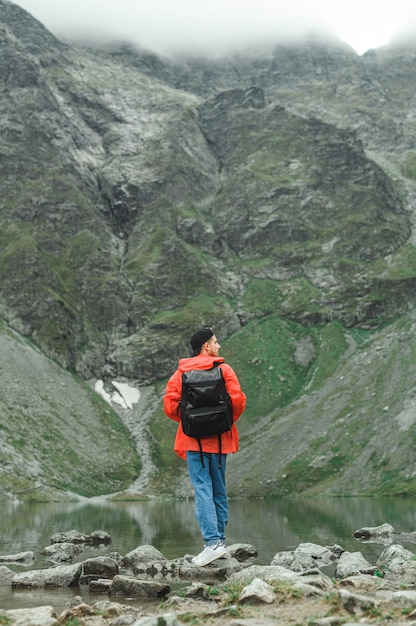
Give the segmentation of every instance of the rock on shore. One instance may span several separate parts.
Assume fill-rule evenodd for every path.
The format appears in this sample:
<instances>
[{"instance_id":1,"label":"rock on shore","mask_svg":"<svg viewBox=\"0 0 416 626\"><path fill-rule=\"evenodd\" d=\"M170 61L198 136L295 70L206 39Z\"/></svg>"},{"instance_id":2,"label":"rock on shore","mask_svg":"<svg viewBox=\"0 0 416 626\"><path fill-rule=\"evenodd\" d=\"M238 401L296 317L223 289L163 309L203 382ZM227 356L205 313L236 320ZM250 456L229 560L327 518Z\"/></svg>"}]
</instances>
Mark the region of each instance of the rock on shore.
<instances>
[{"instance_id":1,"label":"rock on shore","mask_svg":"<svg viewBox=\"0 0 416 626\"><path fill-rule=\"evenodd\" d=\"M116 554L98 556L79 563L17 573L4 566L0 567L0 584L18 588L30 588L79 586L81 595L75 597L71 607L58 615L52 606L0 611L0 624L23 626L59 626L70 622L90 626L179 626L185 622L201 620L208 626L221 623L233 626L282 626L290 622L323 626L360 621L377 624L390 620L394 624L401 623L416 626L416 558L414 553L393 541L398 535L391 529L391 544L383 548L376 563L371 564L358 552L346 552L340 545L324 546L304 542L293 551L277 552L270 565L256 564L256 547L246 544L234 544L228 547L228 555L204 567L194 566L190 554L170 562L154 546L140 545L124 556ZM81 593L89 588L108 597L91 605L83 601ZM373 540L384 539L382 526L365 532L365 536ZM2 556L3 562L20 562L19 555ZM72 534L60 537L66 546ZM145 609L138 604L146 599Z\"/></svg>"}]
</instances>

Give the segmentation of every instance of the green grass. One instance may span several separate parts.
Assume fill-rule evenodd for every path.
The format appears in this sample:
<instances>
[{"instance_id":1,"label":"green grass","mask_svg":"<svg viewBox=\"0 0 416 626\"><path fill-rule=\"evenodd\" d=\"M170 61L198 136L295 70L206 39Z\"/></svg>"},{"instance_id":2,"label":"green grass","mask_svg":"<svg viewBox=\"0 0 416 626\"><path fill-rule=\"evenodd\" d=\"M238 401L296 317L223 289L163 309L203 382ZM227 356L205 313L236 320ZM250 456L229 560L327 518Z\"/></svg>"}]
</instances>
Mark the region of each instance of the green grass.
<instances>
[{"instance_id":1,"label":"green grass","mask_svg":"<svg viewBox=\"0 0 416 626\"><path fill-rule=\"evenodd\" d=\"M187 332L190 335L194 328L201 326L214 326L223 319L229 304L225 297L217 296L215 297L204 294L200 294L191 299L183 308L172 310L163 310L157 313L152 320L149 328L160 328L169 327L170 331L177 331L181 330L185 336Z\"/></svg>"},{"instance_id":2,"label":"green grass","mask_svg":"<svg viewBox=\"0 0 416 626\"><path fill-rule=\"evenodd\" d=\"M139 474L141 467L133 441L127 429L115 412L87 383L76 376L62 370L51 361L41 356L32 357L31 349L28 341L15 343L14 356L20 366L20 375L25 382L19 393L19 405L16 404L13 390L4 389L0 402L0 411L3 417L4 433L14 453L4 451L3 458L6 467L14 467L13 471L0 472L0 491L20 494L18 499L39 501L56 497L59 490L68 490L87 497L127 488ZM33 464L37 471L32 475L30 471ZM17 470L27 466L29 471L27 475L25 470ZM68 403L68 397L74 398Z\"/></svg>"},{"instance_id":3,"label":"green grass","mask_svg":"<svg viewBox=\"0 0 416 626\"><path fill-rule=\"evenodd\" d=\"M283 297L282 289L278 282L270 279L252 279L249 283L244 293L243 300L244 307L249 312L263 316L277 312L282 302L284 295Z\"/></svg>"},{"instance_id":4,"label":"green grass","mask_svg":"<svg viewBox=\"0 0 416 626\"><path fill-rule=\"evenodd\" d=\"M237 333L224 341L220 341L222 345L221 354L236 372L247 398L247 407L239 429L242 436L247 428L256 423L261 417L271 415L274 420L279 420L279 409L290 406L292 402L320 388L337 370L340 360L348 349L352 340L356 346L365 345L371 335L371 331L355 331L351 334L339 322L308 328L273 315L261 320L252 320ZM151 422L152 436L154 440L153 459L160 469L156 484L168 492L172 477L182 466L172 451L176 425L165 416L160 405ZM319 477L323 480L330 478L333 472L341 470L347 462L348 452L348 448L334 449L330 460L325 468L313 470L304 488L310 487ZM285 483L293 487L308 469L310 458L300 456L286 471L292 478ZM316 441L315 446L318 455L322 441ZM163 393L162 385L159 393Z\"/></svg>"}]
</instances>

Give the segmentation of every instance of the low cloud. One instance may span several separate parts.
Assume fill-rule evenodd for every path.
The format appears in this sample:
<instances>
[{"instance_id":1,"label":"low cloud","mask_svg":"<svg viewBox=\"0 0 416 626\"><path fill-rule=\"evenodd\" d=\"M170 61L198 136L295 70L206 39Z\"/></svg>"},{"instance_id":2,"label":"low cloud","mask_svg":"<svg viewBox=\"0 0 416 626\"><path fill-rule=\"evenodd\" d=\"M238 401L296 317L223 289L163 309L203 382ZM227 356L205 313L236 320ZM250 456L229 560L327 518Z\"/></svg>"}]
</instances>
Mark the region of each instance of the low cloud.
<instances>
[{"instance_id":1,"label":"low cloud","mask_svg":"<svg viewBox=\"0 0 416 626\"><path fill-rule=\"evenodd\" d=\"M309 14L298 14L288 11L270 9L270 2L260 0L256 2L225 0L218 2L214 0L132 0L73 0L69 3L62 3L55 0L17 0L18 4L27 10L57 36L64 39L125 40L165 55L186 51L220 54L227 50L261 44L277 43L301 36L308 31L327 30L320 19L315 19Z\"/></svg>"},{"instance_id":2,"label":"low cloud","mask_svg":"<svg viewBox=\"0 0 416 626\"><path fill-rule=\"evenodd\" d=\"M228 50L255 45L291 40L311 31L325 33L328 37L330 32L353 47L360 54L369 48L386 44L392 35L416 19L416 6L413 0L395 0L394 5L376 0L317 0L313 3L308 0L292 0L286 3L269 0L74 0L70 2L60 2L56 0L15 0L18 4L27 10L58 37L97 40L125 40L165 55L186 51L220 54Z\"/></svg>"}]
</instances>

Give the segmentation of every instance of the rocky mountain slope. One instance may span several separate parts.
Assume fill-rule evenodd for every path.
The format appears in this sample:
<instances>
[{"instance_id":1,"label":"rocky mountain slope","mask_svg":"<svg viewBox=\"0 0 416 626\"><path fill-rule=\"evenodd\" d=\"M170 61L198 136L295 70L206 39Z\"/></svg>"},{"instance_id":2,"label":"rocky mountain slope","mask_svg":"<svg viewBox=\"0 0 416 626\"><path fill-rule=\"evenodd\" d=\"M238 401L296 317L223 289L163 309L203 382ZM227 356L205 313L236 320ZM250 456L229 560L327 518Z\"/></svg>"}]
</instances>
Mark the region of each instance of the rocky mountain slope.
<instances>
[{"instance_id":1,"label":"rocky mountain slope","mask_svg":"<svg viewBox=\"0 0 416 626\"><path fill-rule=\"evenodd\" d=\"M214 325L226 357L236 369L248 394L248 408L240 427L245 453L235 457L231 489L238 493L349 492L352 477L361 474L370 448L357 427L382 429L404 453L386 461L388 477L380 471L368 472L369 484L353 487L353 492L414 492L413 479L400 480L410 460L411 441L385 425L384 417L398 418L412 398L413 384L399 382L409 377L395 347L402 336L411 352L415 294L414 204L416 179L414 65L416 50L410 41L358 56L342 43L313 36L299 43L235 54L223 59L165 59L127 44L90 47L61 43L27 12L7 0L0 0L0 161L2 170L0 204L0 313L5 333L26 337L77 382L125 380L158 397L178 358L188 353L188 337L199 324ZM173 488L169 476L182 470L171 454L172 426L164 419L159 405L151 411L149 436L136 438L128 476L136 476L141 448L152 456L149 490L181 490L180 480ZM351 410L350 383L339 387L338 378L351 381L360 367L362 355L381 345L390 369L365 368L355 385L365 385L356 414ZM358 454L334 442L352 436L343 414L355 414L354 440ZM269 448L274 467L258 465L259 449ZM372 440L376 456L386 454L383 437ZM149 405L133 414L149 417ZM11 430L19 430L24 411ZM291 477L309 475L305 483ZM131 452L131 440L121 441ZM334 410L326 403L336 397ZM76 444L65 443L68 453Z\"/></svg>"}]
</instances>

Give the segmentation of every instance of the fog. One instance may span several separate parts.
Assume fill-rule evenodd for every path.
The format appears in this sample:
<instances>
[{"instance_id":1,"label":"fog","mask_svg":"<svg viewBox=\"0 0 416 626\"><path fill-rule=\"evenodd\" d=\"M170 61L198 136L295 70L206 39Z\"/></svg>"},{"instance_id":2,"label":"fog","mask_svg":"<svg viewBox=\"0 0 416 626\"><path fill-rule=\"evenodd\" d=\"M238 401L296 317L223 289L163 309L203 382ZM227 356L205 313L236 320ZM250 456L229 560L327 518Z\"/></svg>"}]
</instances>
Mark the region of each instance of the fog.
<instances>
[{"instance_id":1,"label":"fog","mask_svg":"<svg viewBox=\"0 0 416 626\"><path fill-rule=\"evenodd\" d=\"M387 44L392 36L416 22L416 2L407 0L293 0L287 3L282 0L70 0L18 0L14 2L27 10L57 36L64 39L127 40L164 55L186 51L219 54L232 49L296 38L310 31L332 34L350 45L360 54L369 49Z\"/></svg>"}]
</instances>

